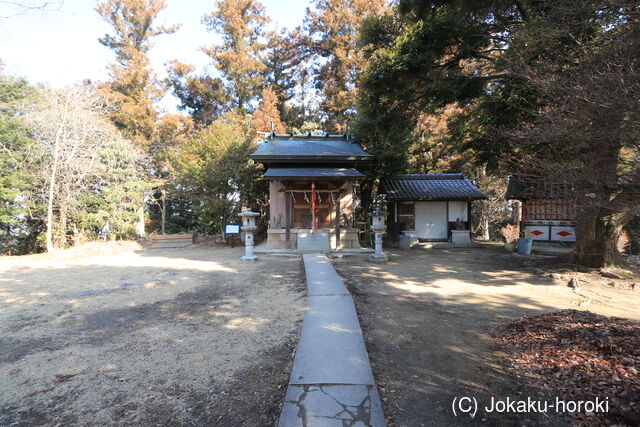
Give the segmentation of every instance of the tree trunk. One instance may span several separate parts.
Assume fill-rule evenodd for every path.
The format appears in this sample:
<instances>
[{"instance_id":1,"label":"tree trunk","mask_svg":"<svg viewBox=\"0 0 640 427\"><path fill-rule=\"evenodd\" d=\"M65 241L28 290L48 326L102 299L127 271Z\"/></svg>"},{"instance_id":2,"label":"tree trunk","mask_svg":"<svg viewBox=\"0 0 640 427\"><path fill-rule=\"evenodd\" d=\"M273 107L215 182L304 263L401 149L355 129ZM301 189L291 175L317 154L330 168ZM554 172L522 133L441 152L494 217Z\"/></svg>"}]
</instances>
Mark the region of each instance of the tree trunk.
<instances>
[{"instance_id":1,"label":"tree trunk","mask_svg":"<svg viewBox=\"0 0 640 427\"><path fill-rule=\"evenodd\" d=\"M522 202L518 200L514 200L516 201L513 201L513 218L518 228L519 232L521 231L522 211Z\"/></svg>"},{"instance_id":2,"label":"tree trunk","mask_svg":"<svg viewBox=\"0 0 640 427\"><path fill-rule=\"evenodd\" d=\"M161 231L162 235L165 235L166 213L166 194L163 188L161 191L161 199L162 203L161 212Z\"/></svg>"},{"instance_id":3,"label":"tree trunk","mask_svg":"<svg viewBox=\"0 0 640 427\"><path fill-rule=\"evenodd\" d=\"M60 207L59 222L58 220L59 227L59 231L57 232L58 236L56 240L57 240L58 247L62 247L63 248L67 246L67 212L66 208L64 205Z\"/></svg>"},{"instance_id":4,"label":"tree trunk","mask_svg":"<svg viewBox=\"0 0 640 427\"><path fill-rule=\"evenodd\" d=\"M144 205L139 208L138 213L139 217L137 227L136 226L137 230L138 237L144 237L145 235L145 228Z\"/></svg>"},{"instance_id":5,"label":"tree trunk","mask_svg":"<svg viewBox=\"0 0 640 427\"><path fill-rule=\"evenodd\" d=\"M221 223L220 227L221 231L221 235L222 243L225 244L227 243L226 238L225 228L225 224L226 212L223 212L223 215L219 218L221 218Z\"/></svg>"},{"instance_id":6,"label":"tree trunk","mask_svg":"<svg viewBox=\"0 0 640 427\"><path fill-rule=\"evenodd\" d=\"M481 239L485 241L489 241L490 239L489 228L489 219L486 207L486 201L482 201L481 204L482 204L481 211L481 218L480 218L482 233Z\"/></svg>"},{"instance_id":7,"label":"tree trunk","mask_svg":"<svg viewBox=\"0 0 640 427\"><path fill-rule=\"evenodd\" d=\"M480 225L482 232L481 239L485 241L489 241L490 237L489 230L489 216L488 201L483 199L480 203ZM478 181L481 186L485 185L486 179L486 163L479 168L478 175Z\"/></svg>"},{"instance_id":8,"label":"tree trunk","mask_svg":"<svg viewBox=\"0 0 640 427\"><path fill-rule=\"evenodd\" d=\"M373 182L369 180L365 180L362 184L360 188L360 199L362 211L362 216L363 214L366 222L366 216L370 209L372 202Z\"/></svg>"},{"instance_id":9,"label":"tree trunk","mask_svg":"<svg viewBox=\"0 0 640 427\"><path fill-rule=\"evenodd\" d=\"M604 215L595 208L585 210L577 215L577 220L576 235L577 239L575 248L572 254L572 258L575 263L588 267L599 268L615 264L618 254L617 243L624 224L617 216L611 215Z\"/></svg>"},{"instance_id":10,"label":"tree trunk","mask_svg":"<svg viewBox=\"0 0 640 427\"><path fill-rule=\"evenodd\" d=\"M619 254L617 247L618 240L623 227L633 216L630 211L612 211L613 201L621 196L614 197L614 189L618 187L618 169L621 146L619 135L613 135L608 143L603 145L598 141L590 144L592 154L590 158L592 163L588 164L586 169L597 173L598 181L583 189L578 189L577 194L592 194L592 196L576 200L579 207L576 212L576 245L572 255L574 262L587 267L599 268L615 264ZM611 122L622 121L620 115L610 119ZM628 204L635 207L635 202Z\"/></svg>"},{"instance_id":11,"label":"tree trunk","mask_svg":"<svg viewBox=\"0 0 640 427\"><path fill-rule=\"evenodd\" d=\"M46 246L47 252L51 252L53 249L52 233L53 223L53 203L55 186L59 163L63 132L67 122L69 107L70 97L70 91L65 100L65 106L63 116L57 128L54 143L53 164L50 177L50 182L48 194L46 229Z\"/></svg>"},{"instance_id":12,"label":"tree trunk","mask_svg":"<svg viewBox=\"0 0 640 427\"><path fill-rule=\"evenodd\" d=\"M53 164L50 176L50 181L49 185L47 209L46 230L46 246L47 252L51 252L53 248L52 232L53 226L53 203L59 159L60 147L63 127L66 125L66 111L64 118L57 131L54 143Z\"/></svg>"}]
</instances>

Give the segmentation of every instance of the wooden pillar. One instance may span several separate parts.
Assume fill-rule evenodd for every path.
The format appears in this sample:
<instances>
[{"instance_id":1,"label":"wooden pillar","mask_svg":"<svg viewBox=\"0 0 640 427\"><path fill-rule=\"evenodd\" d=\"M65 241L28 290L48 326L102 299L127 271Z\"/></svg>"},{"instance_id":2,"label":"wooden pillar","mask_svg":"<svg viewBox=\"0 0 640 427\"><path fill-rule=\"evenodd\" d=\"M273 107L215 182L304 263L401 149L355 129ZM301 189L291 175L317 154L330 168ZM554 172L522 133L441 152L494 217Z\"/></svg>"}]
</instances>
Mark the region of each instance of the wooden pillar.
<instances>
[{"instance_id":1,"label":"wooden pillar","mask_svg":"<svg viewBox=\"0 0 640 427\"><path fill-rule=\"evenodd\" d=\"M336 240L336 250L339 249L340 245L340 218L341 212L340 208L341 200L341 194L339 191L334 199L334 197L331 198L335 200L335 221L336 237L335 242ZM332 193L332 197L333 195L335 193Z\"/></svg>"},{"instance_id":2,"label":"wooden pillar","mask_svg":"<svg viewBox=\"0 0 640 427\"><path fill-rule=\"evenodd\" d=\"M285 231L286 241L285 245L286 249L292 249L291 242L290 230L291 226L291 192L285 192Z\"/></svg>"},{"instance_id":3,"label":"wooden pillar","mask_svg":"<svg viewBox=\"0 0 640 427\"><path fill-rule=\"evenodd\" d=\"M398 242L400 234L399 226L398 207L398 201L391 201L393 202L388 202L387 209L389 213L388 219L388 223L387 234L389 238L392 242Z\"/></svg>"},{"instance_id":4,"label":"wooden pillar","mask_svg":"<svg viewBox=\"0 0 640 427\"><path fill-rule=\"evenodd\" d=\"M450 241L450 232L449 213L449 202L447 199L446 204L446 219L447 237L447 241Z\"/></svg>"},{"instance_id":5,"label":"wooden pillar","mask_svg":"<svg viewBox=\"0 0 640 427\"><path fill-rule=\"evenodd\" d=\"M521 201L517 200L512 200L512 201L514 208L514 216L516 224L518 226L519 236L521 231L523 230L522 215L522 205Z\"/></svg>"}]
</instances>

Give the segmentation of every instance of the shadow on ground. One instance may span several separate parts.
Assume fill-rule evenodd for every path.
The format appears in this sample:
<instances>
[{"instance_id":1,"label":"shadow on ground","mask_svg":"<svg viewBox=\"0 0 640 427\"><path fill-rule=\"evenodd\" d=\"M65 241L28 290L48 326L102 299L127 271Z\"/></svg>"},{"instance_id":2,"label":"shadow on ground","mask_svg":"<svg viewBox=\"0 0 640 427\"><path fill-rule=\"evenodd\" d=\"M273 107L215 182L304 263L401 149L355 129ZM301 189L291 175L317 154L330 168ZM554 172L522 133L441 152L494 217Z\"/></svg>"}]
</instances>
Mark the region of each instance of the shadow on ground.
<instances>
[{"instance_id":1,"label":"shadow on ground","mask_svg":"<svg viewBox=\"0 0 640 427\"><path fill-rule=\"evenodd\" d=\"M533 414L506 414L490 413L482 408L490 405L492 399L513 399L540 398L538 390L524 389L519 381L504 367L504 356L489 334L496 325L524 314L549 311L575 305L577 298L566 286L560 286L549 278L537 276L522 270L528 260L514 260L513 256L480 249L431 250L418 249L410 251L392 251L390 263L384 264L371 264L363 257L350 257L334 260L334 264L353 295L385 411L391 424L400 426L487 425L555 425L564 423L556 415L544 416ZM464 414L455 417L452 408L454 398L475 397L480 407L474 418Z\"/></svg>"},{"instance_id":2,"label":"shadow on ground","mask_svg":"<svg viewBox=\"0 0 640 427\"><path fill-rule=\"evenodd\" d=\"M191 247L178 249L141 250L92 256L38 256L0 260L0 390L0 425L69 424L92 425L268 425L276 422L286 387L305 303L304 278L300 259L265 259L253 264L240 264L241 249Z\"/></svg>"}]
</instances>

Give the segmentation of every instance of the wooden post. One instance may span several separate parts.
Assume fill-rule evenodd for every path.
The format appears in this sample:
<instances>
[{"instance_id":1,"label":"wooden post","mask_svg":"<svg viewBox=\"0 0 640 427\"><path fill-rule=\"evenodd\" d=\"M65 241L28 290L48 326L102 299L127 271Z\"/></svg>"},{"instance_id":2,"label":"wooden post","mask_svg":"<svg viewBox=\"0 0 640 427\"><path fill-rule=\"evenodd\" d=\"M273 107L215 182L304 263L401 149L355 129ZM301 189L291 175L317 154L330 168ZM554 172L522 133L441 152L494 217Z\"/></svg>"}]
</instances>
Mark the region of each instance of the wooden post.
<instances>
[{"instance_id":1,"label":"wooden post","mask_svg":"<svg viewBox=\"0 0 640 427\"><path fill-rule=\"evenodd\" d=\"M316 182L312 181L311 189L312 201L311 199L312 227L312 232L317 234L318 230L317 224L316 209L316 190L315 183Z\"/></svg>"},{"instance_id":2,"label":"wooden post","mask_svg":"<svg viewBox=\"0 0 640 427\"><path fill-rule=\"evenodd\" d=\"M516 220L516 224L518 227L518 233L520 236L520 231L523 230L523 225L521 220L522 216L522 206L521 201L517 200L513 200L512 202L514 207L514 217Z\"/></svg>"},{"instance_id":3,"label":"wooden post","mask_svg":"<svg viewBox=\"0 0 640 427\"><path fill-rule=\"evenodd\" d=\"M446 204L446 218L447 236L447 241L450 241L450 232L449 213L449 202L447 199Z\"/></svg>"},{"instance_id":4,"label":"wooden post","mask_svg":"<svg viewBox=\"0 0 640 427\"><path fill-rule=\"evenodd\" d=\"M336 243L336 248L334 249L338 250L340 246L340 217L341 213L340 209L341 199L341 193L337 193L337 197L334 198L333 195L335 193L331 193L332 195L332 199L335 200L335 213Z\"/></svg>"},{"instance_id":5,"label":"wooden post","mask_svg":"<svg viewBox=\"0 0 640 427\"><path fill-rule=\"evenodd\" d=\"M285 245L286 249L291 249L291 238L290 234L291 222L291 193L286 191L285 196L285 229L286 241Z\"/></svg>"}]
</instances>

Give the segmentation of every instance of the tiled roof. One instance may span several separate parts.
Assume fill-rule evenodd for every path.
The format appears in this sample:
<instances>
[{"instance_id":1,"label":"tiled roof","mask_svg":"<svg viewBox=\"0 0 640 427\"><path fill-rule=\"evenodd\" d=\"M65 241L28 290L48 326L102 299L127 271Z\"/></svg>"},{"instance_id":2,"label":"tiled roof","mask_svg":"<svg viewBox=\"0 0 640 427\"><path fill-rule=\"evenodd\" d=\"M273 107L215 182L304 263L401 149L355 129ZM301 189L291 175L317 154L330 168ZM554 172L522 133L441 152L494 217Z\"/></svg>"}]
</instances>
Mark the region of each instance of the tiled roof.
<instances>
[{"instance_id":1,"label":"tiled roof","mask_svg":"<svg viewBox=\"0 0 640 427\"><path fill-rule=\"evenodd\" d=\"M260 143L255 151L250 157L257 161L312 160L346 160L351 161L368 160L374 156L365 152L359 144L351 141L342 135L318 136L300 136L276 135L267 138L264 142Z\"/></svg>"},{"instance_id":2,"label":"tiled roof","mask_svg":"<svg viewBox=\"0 0 640 427\"><path fill-rule=\"evenodd\" d=\"M269 180L282 179L311 179L315 178L322 179L360 179L365 178L363 174L354 169L342 168L269 168L264 175L265 179Z\"/></svg>"},{"instance_id":3,"label":"tiled roof","mask_svg":"<svg viewBox=\"0 0 640 427\"><path fill-rule=\"evenodd\" d=\"M418 200L422 201L435 200L459 200L469 201L487 198L464 174L405 174L382 179L381 183L383 191L389 200Z\"/></svg>"}]
</instances>

